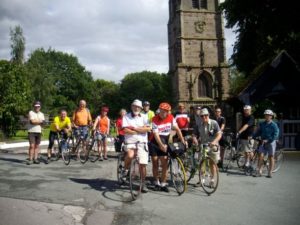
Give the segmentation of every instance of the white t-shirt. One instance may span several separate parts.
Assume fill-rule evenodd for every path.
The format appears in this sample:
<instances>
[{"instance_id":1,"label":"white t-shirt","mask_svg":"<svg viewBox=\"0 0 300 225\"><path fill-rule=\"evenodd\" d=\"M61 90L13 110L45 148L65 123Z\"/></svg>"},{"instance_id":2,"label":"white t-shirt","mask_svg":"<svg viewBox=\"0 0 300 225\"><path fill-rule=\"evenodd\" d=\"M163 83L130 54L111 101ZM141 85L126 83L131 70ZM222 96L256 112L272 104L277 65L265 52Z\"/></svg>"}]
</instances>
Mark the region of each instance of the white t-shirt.
<instances>
[{"instance_id":1,"label":"white t-shirt","mask_svg":"<svg viewBox=\"0 0 300 225\"><path fill-rule=\"evenodd\" d=\"M122 128L138 127L149 126L148 119L145 115L141 114L140 114L137 116L133 116L132 112L128 113L123 117L122 124ZM148 142L147 132L143 134L126 134L125 132L125 143L133 144L137 142L144 142L144 143Z\"/></svg>"},{"instance_id":2,"label":"white t-shirt","mask_svg":"<svg viewBox=\"0 0 300 225\"><path fill-rule=\"evenodd\" d=\"M35 113L37 112L31 111L29 113L29 117L28 132L31 133L41 133L42 131L41 129L41 125L35 125L31 124L31 122L29 121L37 119L41 121L41 122L45 120L44 114L41 112Z\"/></svg>"}]
</instances>

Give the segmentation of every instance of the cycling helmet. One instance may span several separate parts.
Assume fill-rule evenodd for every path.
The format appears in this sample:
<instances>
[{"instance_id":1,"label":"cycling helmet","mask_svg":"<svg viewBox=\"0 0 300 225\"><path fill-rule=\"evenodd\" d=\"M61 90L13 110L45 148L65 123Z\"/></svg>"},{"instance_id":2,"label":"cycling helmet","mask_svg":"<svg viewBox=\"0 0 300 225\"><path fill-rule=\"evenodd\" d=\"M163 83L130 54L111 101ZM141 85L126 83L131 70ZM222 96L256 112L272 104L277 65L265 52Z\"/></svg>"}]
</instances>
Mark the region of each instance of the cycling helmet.
<instances>
[{"instance_id":1,"label":"cycling helmet","mask_svg":"<svg viewBox=\"0 0 300 225\"><path fill-rule=\"evenodd\" d=\"M160 102L159 109L169 111L171 110L171 108L170 104L166 103L167 102L162 102L161 104Z\"/></svg>"},{"instance_id":2,"label":"cycling helmet","mask_svg":"<svg viewBox=\"0 0 300 225\"><path fill-rule=\"evenodd\" d=\"M137 99L133 101L131 105L136 106L142 108L143 108L142 103L140 100Z\"/></svg>"},{"instance_id":3,"label":"cycling helmet","mask_svg":"<svg viewBox=\"0 0 300 225\"><path fill-rule=\"evenodd\" d=\"M101 109L101 111L108 112L109 112L109 108L105 106L104 105Z\"/></svg>"},{"instance_id":4,"label":"cycling helmet","mask_svg":"<svg viewBox=\"0 0 300 225\"><path fill-rule=\"evenodd\" d=\"M272 110L268 109L264 111L264 115L269 115L273 116L274 114Z\"/></svg>"},{"instance_id":5,"label":"cycling helmet","mask_svg":"<svg viewBox=\"0 0 300 225\"><path fill-rule=\"evenodd\" d=\"M246 105L242 108L245 110L251 110L251 106L250 105Z\"/></svg>"},{"instance_id":6,"label":"cycling helmet","mask_svg":"<svg viewBox=\"0 0 300 225\"><path fill-rule=\"evenodd\" d=\"M144 101L143 104L143 106L147 106L151 104L150 103L149 101Z\"/></svg>"}]
</instances>

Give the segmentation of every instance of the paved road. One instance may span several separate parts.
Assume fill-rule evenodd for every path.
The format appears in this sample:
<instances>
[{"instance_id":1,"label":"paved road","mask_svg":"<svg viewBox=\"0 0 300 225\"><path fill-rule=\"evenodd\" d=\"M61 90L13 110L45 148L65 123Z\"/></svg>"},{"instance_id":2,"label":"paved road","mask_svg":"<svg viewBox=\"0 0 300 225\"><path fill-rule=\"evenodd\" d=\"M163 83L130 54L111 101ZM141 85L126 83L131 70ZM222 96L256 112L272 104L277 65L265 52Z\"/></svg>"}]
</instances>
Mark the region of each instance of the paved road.
<instances>
[{"instance_id":1,"label":"paved road","mask_svg":"<svg viewBox=\"0 0 300 225\"><path fill-rule=\"evenodd\" d=\"M216 193L208 197L201 189L188 185L188 192L179 197L174 189L170 187L170 193L157 192L151 191L135 202L130 202L130 194L127 187L120 187L116 182L116 157L111 151L109 161L92 163L88 162L84 165L74 160L69 166L65 166L62 161L53 162L48 165L43 164L26 166L24 160L26 156L22 154L16 154L0 153L0 225L21 225L85 224L89 225L96 224L113 224L117 225L136 224L175 225L179 224L230 225L250 225L257 224L270 225L299 224L300 218L300 153L285 154L286 160L282 168L270 179L263 177L259 178L247 177L237 170L233 170L229 173L221 173L220 179L220 185Z\"/></svg>"}]
</instances>

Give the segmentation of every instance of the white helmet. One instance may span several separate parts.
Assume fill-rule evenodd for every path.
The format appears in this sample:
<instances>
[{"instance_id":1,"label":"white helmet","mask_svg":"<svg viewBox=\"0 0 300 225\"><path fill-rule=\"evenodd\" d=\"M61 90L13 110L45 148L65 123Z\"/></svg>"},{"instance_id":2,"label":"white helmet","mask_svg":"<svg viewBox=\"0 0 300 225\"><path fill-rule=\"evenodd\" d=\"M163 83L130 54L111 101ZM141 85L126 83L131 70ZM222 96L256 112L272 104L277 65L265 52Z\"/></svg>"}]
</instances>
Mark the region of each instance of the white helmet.
<instances>
[{"instance_id":1,"label":"white helmet","mask_svg":"<svg viewBox=\"0 0 300 225\"><path fill-rule=\"evenodd\" d=\"M251 110L251 106L250 105L246 105L242 108L245 110Z\"/></svg>"},{"instance_id":2,"label":"white helmet","mask_svg":"<svg viewBox=\"0 0 300 225\"><path fill-rule=\"evenodd\" d=\"M136 99L132 102L131 106L132 105L137 106L141 108L143 108L142 103L140 100Z\"/></svg>"},{"instance_id":3,"label":"white helmet","mask_svg":"<svg viewBox=\"0 0 300 225\"><path fill-rule=\"evenodd\" d=\"M273 116L274 114L272 110L268 109L264 111L264 115L269 115Z\"/></svg>"}]
</instances>

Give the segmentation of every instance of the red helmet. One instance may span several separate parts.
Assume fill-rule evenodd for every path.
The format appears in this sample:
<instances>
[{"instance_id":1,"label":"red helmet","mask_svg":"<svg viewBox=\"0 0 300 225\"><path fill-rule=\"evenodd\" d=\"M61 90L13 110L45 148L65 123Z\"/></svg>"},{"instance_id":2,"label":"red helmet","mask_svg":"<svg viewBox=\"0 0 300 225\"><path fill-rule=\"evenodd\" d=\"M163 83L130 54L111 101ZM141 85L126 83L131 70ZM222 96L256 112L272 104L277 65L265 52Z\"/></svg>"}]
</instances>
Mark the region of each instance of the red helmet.
<instances>
[{"instance_id":1,"label":"red helmet","mask_svg":"<svg viewBox=\"0 0 300 225\"><path fill-rule=\"evenodd\" d=\"M167 102L162 102L161 104L160 102L159 109L165 110L168 111L172 110L171 109L171 108L170 104L166 103Z\"/></svg>"},{"instance_id":2,"label":"red helmet","mask_svg":"<svg viewBox=\"0 0 300 225\"><path fill-rule=\"evenodd\" d=\"M101 108L101 111L108 112L109 112L109 108L105 106Z\"/></svg>"}]
</instances>

